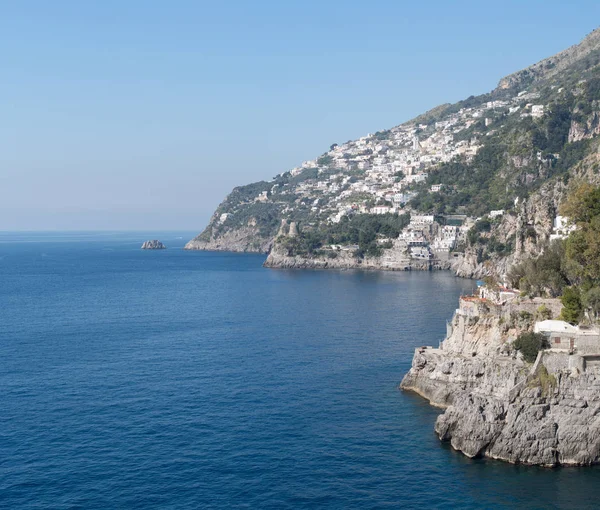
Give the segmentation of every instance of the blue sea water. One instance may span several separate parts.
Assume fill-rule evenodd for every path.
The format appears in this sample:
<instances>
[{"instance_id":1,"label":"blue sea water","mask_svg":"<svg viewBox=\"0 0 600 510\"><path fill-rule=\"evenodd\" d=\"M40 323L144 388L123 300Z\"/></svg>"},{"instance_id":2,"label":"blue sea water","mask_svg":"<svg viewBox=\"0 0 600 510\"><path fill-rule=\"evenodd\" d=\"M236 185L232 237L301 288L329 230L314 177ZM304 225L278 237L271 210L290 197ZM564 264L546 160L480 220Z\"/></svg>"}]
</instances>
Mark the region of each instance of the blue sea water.
<instances>
[{"instance_id":1,"label":"blue sea water","mask_svg":"<svg viewBox=\"0 0 600 510\"><path fill-rule=\"evenodd\" d=\"M26 234L0 233L0 507L12 508L597 508L600 495L600 470L593 468L548 470L466 458L440 443L432 431L437 411L419 397L398 391L397 385L409 367L415 346L439 343L461 292L471 291L475 283L443 273L323 272L262 269L263 256L191 252L180 250L193 233L161 233L158 237L170 247L165 251L140 251L140 244L151 235L140 233L91 233Z\"/></svg>"}]
</instances>

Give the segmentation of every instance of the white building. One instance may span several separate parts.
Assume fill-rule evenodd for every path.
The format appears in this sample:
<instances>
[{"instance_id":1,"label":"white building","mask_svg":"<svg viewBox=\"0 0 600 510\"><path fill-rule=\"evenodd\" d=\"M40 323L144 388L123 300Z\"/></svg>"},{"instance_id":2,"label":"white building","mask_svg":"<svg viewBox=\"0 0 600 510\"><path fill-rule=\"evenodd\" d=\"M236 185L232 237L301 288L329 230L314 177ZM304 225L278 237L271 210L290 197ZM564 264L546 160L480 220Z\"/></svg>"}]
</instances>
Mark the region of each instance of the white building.
<instances>
[{"instance_id":1,"label":"white building","mask_svg":"<svg viewBox=\"0 0 600 510\"><path fill-rule=\"evenodd\" d=\"M553 223L553 228L552 233L550 236L550 240L563 239L567 238L571 232L575 231L575 225L570 224L568 218L563 216L556 216Z\"/></svg>"},{"instance_id":2,"label":"white building","mask_svg":"<svg viewBox=\"0 0 600 510\"><path fill-rule=\"evenodd\" d=\"M387 206L375 206L373 207L372 207L370 212L373 214L386 214L392 212L393 210L391 207Z\"/></svg>"},{"instance_id":3,"label":"white building","mask_svg":"<svg viewBox=\"0 0 600 510\"><path fill-rule=\"evenodd\" d=\"M423 182L427 179L427 174L413 174L411 175L407 175L405 178L406 181L410 183Z\"/></svg>"},{"instance_id":4,"label":"white building","mask_svg":"<svg viewBox=\"0 0 600 510\"><path fill-rule=\"evenodd\" d=\"M425 246L411 246L409 249L411 257L416 259L429 260L435 256L430 251L429 247Z\"/></svg>"},{"instance_id":5,"label":"white building","mask_svg":"<svg viewBox=\"0 0 600 510\"><path fill-rule=\"evenodd\" d=\"M577 331L577 327L570 324L564 321L558 320L543 320L545 321L536 322L534 328L534 333L553 334L575 334Z\"/></svg>"},{"instance_id":6,"label":"white building","mask_svg":"<svg viewBox=\"0 0 600 510\"><path fill-rule=\"evenodd\" d=\"M539 118L543 116L544 114L544 105L532 105L531 108L531 116L535 118Z\"/></svg>"},{"instance_id":7,"label":"white building","mask_svg":"<svg viewBox=\"0 0 600 510\"><path fill-rule=\"evenodd\" d=\"M486 299L496 304L505 304L519 297L520 293L516 290L503 287L491 288L486 285L479 287L479 295L481 299Z\"/></svg>"},{"instance_id":8,"label":"white building","mask_svg":"<svg viewBox=\"0 0 600 510\"><path fill-rule=\"evenodd\" d=\"M411 218L411 223L418 224L433 224L434 222L434 216L432 215L412 215Z\"/></svg>"},{"instance_id":9,"label":"white building","mask_svg":"<svg viewBox=\"0 0 600 510\"><path fill-rule=\"evenodd\" d=\"M263 191L256 197L255 201L264 202L268 201L268 191Z\"/></svg>"},{"instance_id":10,"label":"white building","mask_svg":"<svg viewBox=\"0 0 600 510\"><path fill-rule=\"evenodd\" d=\"M597 327L581 326L574 326L566 322L558 320L544 320L546 321L536 322L534 328L534 332L543 334L547 337L551 348L556 349L567 349L570 351L576 351L581 354L600 354L600 331Z\"/></svg>"}]
</instances>

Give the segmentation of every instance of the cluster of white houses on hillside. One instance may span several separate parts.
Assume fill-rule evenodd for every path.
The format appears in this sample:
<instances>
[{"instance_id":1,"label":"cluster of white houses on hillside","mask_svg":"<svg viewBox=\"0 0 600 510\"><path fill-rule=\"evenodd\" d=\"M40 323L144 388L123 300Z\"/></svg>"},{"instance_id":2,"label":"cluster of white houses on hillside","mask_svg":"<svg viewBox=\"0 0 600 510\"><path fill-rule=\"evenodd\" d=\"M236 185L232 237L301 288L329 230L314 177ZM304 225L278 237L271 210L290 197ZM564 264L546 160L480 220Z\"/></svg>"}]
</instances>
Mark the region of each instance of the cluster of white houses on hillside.
<instances>
[{"instance_id":1,"label":"cluster of white houses on hillside","mask_svg":"<svg viewBox=\"0 0 600 510\"><path fill-rule=\"evenodd\" d=\"M274 183L270 191L260 195L256 200L261 201L282 199L294 207L285 195L294 195L296 199L314 212L326 215L333 222L338 222L349 211L352 204L369 205L360 209L359 213L383 214L398 212L416 195L414 184L426 182L432 170L455 159L472 160L483 145L483 138L494 133L495 122L500 122L508 116L544 116L544 105L532 102L540 96L533 92L523 91L509 99L489 101L454 111L450 111L437 121L421 122L410 122L345 143L331 145L330 150L313 160L309 160L285 173L291 178L288 182ZM454 188L452 184L431 183L428 187L429 193L439 193L445 188ZM493 211L491 216L502 215L505 211ZM308 178L302 179L304 173Z\"/></svg>"}]
</instances>

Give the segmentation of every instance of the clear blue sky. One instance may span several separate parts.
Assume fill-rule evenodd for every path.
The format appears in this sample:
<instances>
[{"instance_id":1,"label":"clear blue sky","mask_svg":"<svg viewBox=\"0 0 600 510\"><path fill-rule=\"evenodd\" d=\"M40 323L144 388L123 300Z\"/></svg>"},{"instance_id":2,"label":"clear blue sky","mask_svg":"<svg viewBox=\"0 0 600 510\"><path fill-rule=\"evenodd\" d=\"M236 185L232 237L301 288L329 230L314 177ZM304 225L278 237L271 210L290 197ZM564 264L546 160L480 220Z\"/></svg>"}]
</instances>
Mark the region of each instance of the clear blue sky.
<instances>
[{"instance_id":1,"label":"clear blue sky","mask_svg":"<svg viewBox=\"0 0 600 510\"><path fill-rule=\"evenodd\" d=\"M100 2L19 0L0 5L0 141L0 230L27 229L202 229L216 206L233 186L269 178L325 151L330 145L398 124L432 107L491 90L502 77L580 41L600 23L600 1L512 1L496 2L435 0L416 2L392 0L366 1L178 1L104 0Z\"/></svg>"}]
</instances>

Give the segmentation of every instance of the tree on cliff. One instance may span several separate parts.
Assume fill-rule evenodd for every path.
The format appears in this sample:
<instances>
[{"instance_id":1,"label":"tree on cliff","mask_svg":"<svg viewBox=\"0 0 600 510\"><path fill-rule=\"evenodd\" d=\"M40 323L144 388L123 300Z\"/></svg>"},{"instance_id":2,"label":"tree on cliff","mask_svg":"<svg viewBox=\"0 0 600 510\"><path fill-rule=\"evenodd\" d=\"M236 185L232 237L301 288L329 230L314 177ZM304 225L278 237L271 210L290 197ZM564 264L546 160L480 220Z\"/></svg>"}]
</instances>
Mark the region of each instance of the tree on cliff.
<instances>
[{"instance_id":1,"label":"tree on cliff","mask_svg":"<svg viewBox=\"0 0 600 510\"><path fill-rule=\"evenodd\" d=\"M568 217L577 229L569 236L566 246L566 256L570 263L574 279L587 290L592 287L600 284L600 187L595 187L586 183L577 187L570 195L561 209L562 214Z\"/></svg>"},{"instance_id":2,"label":"tree on cliff","mask_svg":"<svg viewBox=\"0 0 600 510\"><path fill-rule=\"evenodd\" d=\"M572 324L577 324L582 318L583 309L580 290L576 287L567 287L564 291L561 300L563 307L561 313L561 317L563 320Z\"/></svg>"},{"instance_id":3,"label":"tree on cliff","mask_svg":"<svg viewBox=\"0 0 600 510\"><path fill-rule=\"evenodd\" d=\"M509 272L509 279L512 284L528 295L535 296L547 295L551 297L557 297L561 295L564 288L570 284L567 271L565 267L565 252L564 243L558 241L548 245L542 254L536 258L530 258L515 266Z\"/></svg>"},{"instance_id":4,"label":"tree on cliff","mask_svg":"<svg viewBox=\"0 0 600 510\"><path fill-rule=\"evenodd\" d=\"M597 320L600 316L600 287L593 287L582 295L582 303L589 312L593 320Z\"/></svg>"},{"instance_id":5,"label":"tree on cliff","mask_svg":"<svg viewBox=\"0 0 600 510\"><path fill-rule=\"evenodd\" d=\"M527 362L532 363L535 361L538 353L541 349L545 349L550 347L549 343L545 336L539 333L528 332L520 335L513 343L513 347L521 353Z\"/></svg>"}]
</instances>

